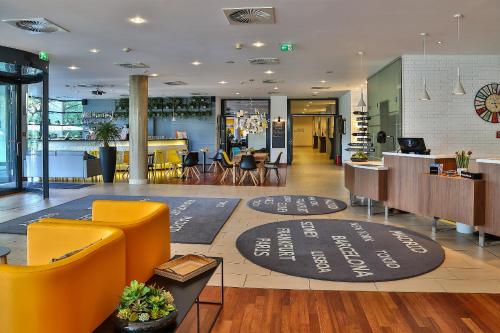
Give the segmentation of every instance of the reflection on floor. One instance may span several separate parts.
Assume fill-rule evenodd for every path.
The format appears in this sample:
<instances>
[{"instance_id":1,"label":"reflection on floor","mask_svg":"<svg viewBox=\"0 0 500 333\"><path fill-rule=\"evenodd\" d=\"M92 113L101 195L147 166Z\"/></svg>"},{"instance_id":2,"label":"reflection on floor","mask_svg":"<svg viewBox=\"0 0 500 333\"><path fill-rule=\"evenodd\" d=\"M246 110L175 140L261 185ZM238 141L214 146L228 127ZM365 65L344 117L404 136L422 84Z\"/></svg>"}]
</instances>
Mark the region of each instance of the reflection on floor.
<instances>
[{"instance_id":1,"label":"reflection on floor","mask_svg":"<svg viewBox=\"0 0 500 333\"><path fill-rule=\"evenodd\" d=\"M205 174L202 171L202 166L198 167L200 178L199 180L193 176L183 179L168 174L163 170L152 173L151 171L149 174L149 182L153 184L173 184L194 185L239 185L239 182L233 184L233 180L231 175L228 175L225 179L223 183L221 183L222 173L219 168L218 172L208 171L209 165L207 165ZM269 172L264 182L261 186L286 186L287 170L286 165L282 165L279 169L279 181L274 171ZM119 172L115 178L116 182L124 183L128 182L128 178ZM254 186L249 175L241 185L244 186Z\"/></svg>"},{"instance_id":2,"label":"reflection on floor","mask_svg":"<svg viewBox=\"0 0 500 333\"><path fill-rule=\"evenodd\" d=\"M318 149L315 149L311 147L294 147L293 152L293 165L306 165L310 164L315 165L332 165L334 164L333 160L329 159L329 155L326 153L320 153Z\"/></svg>"},{"instance_id":3,"label":"reflection on floor","mask_svg":"<svg viewBox=\"0 0 500 333\"><path fill-rule=\"evenodd\" d=\"M171 196L228 197L242 198L243 200L211 245L172 244L172 254L199 253L225 257L225 282L228 286L258 288L375 291L408 291L500 293L500 245L483 248L478 247L473 236L459 234L452 230L440 232L434 237L445 249L446 259L442 266L431 272L417 277L397 281L370 283L346 283L315 280L289 276L254 265L241 256L235 246L235 241L242 232L258 225L283 220L300 219L300 217L269 214L255 211L247 207L246 202L249 198L268 195L299 194L332 197L348 202L348 194L343 185L343 167L334 166L328 159L318 158L317 153L310 151L310 155L298 154L293 165L287 169L287 182L285 187L269 186L231 186L192 185L188 186L165 184L129 185L125 183L109 184L99 184L79 190L51 190L51 198L43 201L39 196L29 193L8 196L0 199L0 222L91 194L148 195ZM370 217L366 216L366 207L349 207L345 210L337 213L318 216L309 216L308 219L321 218L332 218L367 221L404 227L431 237L431 225L432 219L411 214L393 215L387 221L381 213ZM26 236L0 234L0 245L12 248L12 254L8 256L11 263L24 264L26 255ZM218 275L213 281L217 283Z\"/></svg>"}]
</instances>

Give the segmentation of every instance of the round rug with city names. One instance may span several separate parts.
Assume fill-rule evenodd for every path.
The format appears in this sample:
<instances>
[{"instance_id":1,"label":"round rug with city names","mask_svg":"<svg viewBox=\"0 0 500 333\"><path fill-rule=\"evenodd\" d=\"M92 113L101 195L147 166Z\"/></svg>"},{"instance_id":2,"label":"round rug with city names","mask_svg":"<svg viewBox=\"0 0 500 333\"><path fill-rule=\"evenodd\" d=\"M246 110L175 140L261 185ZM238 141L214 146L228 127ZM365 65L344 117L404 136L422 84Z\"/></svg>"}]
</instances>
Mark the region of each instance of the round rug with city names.
<instances>
[{"instance_id":1,"label":"round rug with city names","mask_svg":"<svg viewBox=\"0 0 500 333\"><path fill-rule=\"evenodd\" d=\"M248 230L239 236L236 245L241 254L250 261L262 267L285 274L314 279L349 282L372 282L396 280L413 277L432 271L441 265L445 258L444 251L438 243L425 236L407 229L370 222L324 219L303 219L269 223Z\"/></svg>"},{"instance_id":2,"label":"round rug with city names","mask_svg":"<svg viewBox=\"0 0 500 333\"><path fill-rule=\"evenodd\" d=\"M334 213L343 210L347 208L347 204L340 200L325 197L301 195L284 195L282 196L273 196L259 197L251 199L247 203L249 207L255 210L268 213L286 215L316 215Z\"/></svg>"}]
</instances>

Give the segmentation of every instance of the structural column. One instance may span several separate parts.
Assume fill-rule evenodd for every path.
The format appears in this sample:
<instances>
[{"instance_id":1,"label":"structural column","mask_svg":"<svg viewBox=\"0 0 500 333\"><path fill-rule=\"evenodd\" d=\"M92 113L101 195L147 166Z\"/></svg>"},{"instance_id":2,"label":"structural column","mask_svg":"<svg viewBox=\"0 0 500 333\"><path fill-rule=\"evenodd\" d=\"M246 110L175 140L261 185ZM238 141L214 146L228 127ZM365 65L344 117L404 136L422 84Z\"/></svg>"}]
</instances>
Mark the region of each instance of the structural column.
<instances>
[{"instance_id":1,"label":"structural column","mask_svg":"<svg viewBox=\"0 0 500 333\"><path fill-rule=\"evenodd\" d=\"M130 146L129 159L129 184L146 184L148 180L148 134L147 130L148 120L148 76L142 75L130 75L129 80L129 142Z\"/></svg>"}]
</instances>

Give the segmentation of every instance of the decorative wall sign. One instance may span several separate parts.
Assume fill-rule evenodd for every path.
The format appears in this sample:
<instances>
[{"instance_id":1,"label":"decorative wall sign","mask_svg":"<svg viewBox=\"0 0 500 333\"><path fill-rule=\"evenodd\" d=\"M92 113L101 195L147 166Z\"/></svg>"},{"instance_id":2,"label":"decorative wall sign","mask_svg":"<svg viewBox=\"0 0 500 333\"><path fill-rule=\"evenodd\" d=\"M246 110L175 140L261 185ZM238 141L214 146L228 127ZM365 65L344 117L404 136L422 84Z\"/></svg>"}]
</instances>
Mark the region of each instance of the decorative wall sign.
<instances>
[{"instance_id":1,"label":"decorative wall sign","mask_svg":"<svg viewBox=\"0 0 500 333\"><path fill-rule=\"evenodd\" d=\"M371 282L403 279L424 274L439 267L445 259L444 251L439 244L427 237L406 229L370 222L348 221L328 219L316 220L298 220L278 222L261 225L245 232L237 239L236 245L241 254L253 263L274 271L295 276L323 280L353 282Z\"/></svg>"},{"instance_id":2,"label":"decorative wall sign","mask_svg":"<svg viewBox=\"0 0 500 333\"><path fill-rule=\"evenodd\" d=\"M484 120L488 122L495 123L500 123L500 83L492 83L484 86L478 91L474 100L474 106L477 114Z\"/></svg>"},{"instance_id":3,"label":"decorative wall sign","mask_svg":"<svg viewBox=\"0 0 500 333\"><path fill-rule=\"evenodd\" d=\"M268 213L286 215L314 215L334 213L345 209L348 206L344 202L336 199L316 196L294 195L286 195L282 196L271 196L254 198L248 201L248 206L255 210Z\"/></svg>"},{"instance_id":4,"label":"decorative wall sign","mask_svg":"<svg viewBox=\"0 0 500 333\"><path fill-rule=\"evenodd\" d=\"M91 195L14 219L0 224L0 233L26 234L27 225L34 223L43 218L60 218L84 220L90 220L92 215L91 207L94 200L154 201L168 204L170 209L170 238L172 243L211 244L220 230L229 218L241 199L218 198L143 196Z\"/></svg>"},{"instance_id":5,"label":"decorative wall sign","mask_svg":"<svg viewBox=\"0 0 500 333\"><path fill-rule=\"evenodd\" d=\"M285 129L286 131L285 122L283 121L273 121L272 124L272 148L285 148Z\"/></svg>"}]
</instances>

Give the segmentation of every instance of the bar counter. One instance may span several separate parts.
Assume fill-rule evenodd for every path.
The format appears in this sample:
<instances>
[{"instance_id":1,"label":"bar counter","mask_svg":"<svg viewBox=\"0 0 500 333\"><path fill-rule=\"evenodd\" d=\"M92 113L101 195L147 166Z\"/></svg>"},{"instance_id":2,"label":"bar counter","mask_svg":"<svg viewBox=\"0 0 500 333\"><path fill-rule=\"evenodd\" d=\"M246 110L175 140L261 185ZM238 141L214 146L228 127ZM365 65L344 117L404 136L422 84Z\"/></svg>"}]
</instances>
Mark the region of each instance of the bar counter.
<instances>
[{"instance_id":1,"label":"bar counter","mask_svg":"<svg viewBox=\"0 0 500 333\"><path fill-rule=\"evenodd\" d=\"M101 142L93 140L49 140L49 151L87 151L98 150L101 145ZM148 152L152 153L156 150L162 149L160 150L174 149L179 150L184 149L188 149L189 142L188 139L159 139L157 140L148 140ZM129 151L129 140L118 140L111 144L112 146L116 146L118 151ZM36 150L41 150L41 140L40 142Z\"/></svg>"}]
</instances>

